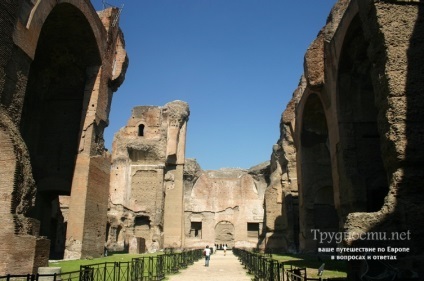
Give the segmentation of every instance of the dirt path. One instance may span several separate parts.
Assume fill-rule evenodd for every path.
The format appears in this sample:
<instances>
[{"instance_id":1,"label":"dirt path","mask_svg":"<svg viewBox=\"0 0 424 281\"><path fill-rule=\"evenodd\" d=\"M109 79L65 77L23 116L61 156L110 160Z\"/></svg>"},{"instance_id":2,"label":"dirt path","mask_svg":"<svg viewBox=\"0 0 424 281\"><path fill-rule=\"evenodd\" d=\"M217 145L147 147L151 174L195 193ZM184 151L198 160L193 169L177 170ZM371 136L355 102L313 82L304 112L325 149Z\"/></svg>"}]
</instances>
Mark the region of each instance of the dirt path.
<instances>
[{"instance_id":1,"label":"dirt path","mask_svg":"<svg viewBox=\"0 0 424 281\"><path fill-rule=\"evenodd\" d=\"M253 276L248 275L246 270L243 267L236 256L235 257L231 251L228 251L225 257L223 251L218 251L211 256L209 267L204 266L205 263L203 258L179 273L174 275L169 275L169 281L193 281L218 280L243 281L251 281Z\"/></svg>"}]
</instances>

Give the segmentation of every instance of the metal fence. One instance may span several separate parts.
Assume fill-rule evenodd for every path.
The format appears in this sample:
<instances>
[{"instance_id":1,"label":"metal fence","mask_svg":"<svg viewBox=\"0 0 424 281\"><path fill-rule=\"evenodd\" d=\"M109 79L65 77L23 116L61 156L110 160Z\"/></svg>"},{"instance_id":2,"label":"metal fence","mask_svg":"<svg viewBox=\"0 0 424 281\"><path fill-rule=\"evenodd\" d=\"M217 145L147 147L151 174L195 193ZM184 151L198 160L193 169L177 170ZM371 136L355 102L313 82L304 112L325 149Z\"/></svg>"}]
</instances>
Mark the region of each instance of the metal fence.
<instances>
[{"instance_id":1,"label":"metal fence","mask_svg":"<svg viewBox=\"0 0 424 281\"><path fill-rule=\"evenodd\" d=\"M81 271L73 271L75 272L71 272L56 274L35 274L17 275L13 275L9 274L4 276L0 276L0 280L3 281L81 281L83 280Z\"/></svg>"},{"instance_id":2,"label":"metal fence","mask_svg":"<svg viewBox=\"0 0 424 281\"><path fill-rule=\"evenodd\" d=\"M176 273L181 269L187 268L187 266L202 258L202 250L200 249L177 252L167 249L164 254L159 254L155 256L142 256L135 258L130 262L106 262L81 266L79 271L69 272L57 274L43 274L9 275L0 276L0 281L156 281L163 280L166 275Z\"/></svg>"},{"instance_id":3,"label":"metal fence","mask_svg":"<svg viewBox=\"0 0 424 281\"><path fill-rule=\"evenodd\" d=\"M238 257L240 261L248 271L250 274L254 275L254 280L261 281L310 281L314 280L321 281L336 281L348 280L344 278L330 278L326 279L320 278L313 278L307 277L306 268L298 268L291 265L286 264L277 260L273 259L271 254L263 254L256 252L249 251L242 249L233 248L233 253Z\"/></svg>"}]
</instances>

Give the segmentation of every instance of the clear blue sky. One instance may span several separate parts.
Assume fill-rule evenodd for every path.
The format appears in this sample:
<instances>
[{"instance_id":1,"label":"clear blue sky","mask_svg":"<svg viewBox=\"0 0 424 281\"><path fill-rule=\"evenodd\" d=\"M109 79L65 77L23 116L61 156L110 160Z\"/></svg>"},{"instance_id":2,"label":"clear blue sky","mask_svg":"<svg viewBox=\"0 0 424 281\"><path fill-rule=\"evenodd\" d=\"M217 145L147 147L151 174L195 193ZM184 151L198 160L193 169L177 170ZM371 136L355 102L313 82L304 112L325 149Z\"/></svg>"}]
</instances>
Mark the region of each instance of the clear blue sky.
<instances>
[{"instance_id":1,"label":"clear blue sky","mask_svg":"<svg viewBox=\"0 0 424 281\"><path fill-rule=\"evenodd\" d=\"M249 168L270 159L273 144L278 141L280 117L298 84L302 72L305 51L324 25L335 0L305 0L301 1L273 0L108 0L107 2L116 6L124 5L120 20L120 25L124 33L127 50L130 62L125 81L113 97L109 126L105 132L106 147L110 150L114 134L127 123L133 107L140 105L155 105L162 106L173 100L183 100L189 104L191 113L188 124L186 158L196 158L203 170L213 170L225 167ZM98 11L103 7L101 0L91 0Z\"/></svg>"}]
</instances>

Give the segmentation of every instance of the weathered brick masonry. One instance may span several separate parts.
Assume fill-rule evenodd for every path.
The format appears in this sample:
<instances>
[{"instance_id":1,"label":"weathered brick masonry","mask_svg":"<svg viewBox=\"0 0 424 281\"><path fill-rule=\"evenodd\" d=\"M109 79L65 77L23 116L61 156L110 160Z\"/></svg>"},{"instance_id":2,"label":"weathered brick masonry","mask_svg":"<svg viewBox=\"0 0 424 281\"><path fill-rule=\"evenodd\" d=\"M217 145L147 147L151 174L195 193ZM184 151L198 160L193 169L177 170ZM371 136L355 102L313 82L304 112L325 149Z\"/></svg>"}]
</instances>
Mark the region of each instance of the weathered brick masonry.
<instances>
[{"instance_id":1,"label":"weathered brick masonry","mask_svg":"<svg viewBox=\"0 0 424 281\"><path fill-rule=\"evenodd\" d=\"M32 272L39 266L46 265L49 257L63 258L66 239L68 257L100 256L103 252L104 234L106 227L106 217L110 163L104 149L103 130L107 125L112 95L123 81L128 61L124 47L123 37L118 24L119 9L113 8L97 13L90 2L79 0L67 0L59 1L47 0L43 1L1 1L0 6L0 164L0 219L2 224L0 254L2 258L0 264L0 274ZM58 196L70 196L68 228L68 239L64 234L63 216L60 211Z\"/></svg>"}]
</instances>

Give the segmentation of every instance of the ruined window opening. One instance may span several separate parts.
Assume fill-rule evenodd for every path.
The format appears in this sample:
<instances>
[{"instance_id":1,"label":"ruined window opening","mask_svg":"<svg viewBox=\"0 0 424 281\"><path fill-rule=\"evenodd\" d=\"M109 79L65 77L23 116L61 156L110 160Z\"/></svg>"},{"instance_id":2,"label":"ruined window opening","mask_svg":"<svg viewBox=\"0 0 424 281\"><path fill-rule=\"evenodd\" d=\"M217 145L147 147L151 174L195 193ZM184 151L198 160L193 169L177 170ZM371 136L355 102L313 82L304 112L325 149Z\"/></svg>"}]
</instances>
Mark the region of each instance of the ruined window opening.
<instances>
[{"instance_id":1,"label":"ruined window opening","mask_svg":"<svg viewBox=\"0 0 424 281\"><path fill-rule=\"evenodd\" d=\"M138 136L144 136L144 130L145 126L144 124L140 124L138 127Z\"/></svg>"},{"instance_id":2,"label":"ruined window opening","mask_svg":"<svg viewBox=\"0 0 424 281\"><path fill-rule=\"evenodd\" d=\"M190 238L191 237L198 238L202 238L202 222L191 222Z\"/></svg>"},{"instance_id":3,"label":"ruined window opening","mask_svg":"<svg viewBox=\"0 0 424 281\"><path fill-rule=\"evenodd\" d=\"M247 223L247 231L248 237L258 237L259 235L259 223Z\"/></svg>"},{"instance_id":4,"label":"ruined window opening","mask_svg":"<svg viewBox=\"0 0 424 281\"><path fill-rule=\"evenodd\" d=\"M135 218L134 223L135 226L148 226L146 227L150 228L150 220L148 216L139 216Z\"/></svg>"}]
</instances>

